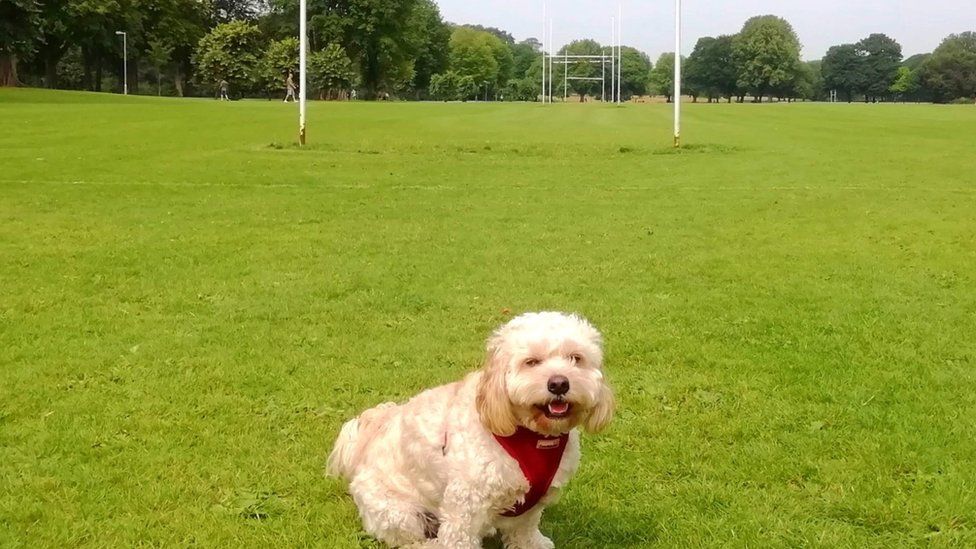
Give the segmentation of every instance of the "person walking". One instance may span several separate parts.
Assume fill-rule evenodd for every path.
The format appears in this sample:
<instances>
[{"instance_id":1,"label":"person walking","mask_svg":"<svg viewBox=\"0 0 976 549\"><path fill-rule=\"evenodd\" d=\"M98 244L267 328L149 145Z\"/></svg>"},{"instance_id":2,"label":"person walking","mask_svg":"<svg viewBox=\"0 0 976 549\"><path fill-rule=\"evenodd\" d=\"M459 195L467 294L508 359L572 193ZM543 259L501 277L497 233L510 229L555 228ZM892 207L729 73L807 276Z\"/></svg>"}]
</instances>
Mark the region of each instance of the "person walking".
<instances>
[{"instance_id":1,"label":"person walking","mask_svg":"<svg viewBox=\"0 0 976 549\"><path fill-rule=\"evenodd\" d=\"M293 74L291 70L289 70L286 80L286 94L284 102L288 102L290 97L292 102L295 102L296 100L295 96L296 88L293 77Z\"/></svg>"},{"instance_id":2,"label":"person walking","mask_svg":"<svg viewBox=\"0 0 976 549\"><path fill-rule=\"evenodd\" d=\"M224 100L229 101L229 94L228 96L229 88L229 84L224 78L219 82L220 100Z\"/></svg>"}]
</instances>

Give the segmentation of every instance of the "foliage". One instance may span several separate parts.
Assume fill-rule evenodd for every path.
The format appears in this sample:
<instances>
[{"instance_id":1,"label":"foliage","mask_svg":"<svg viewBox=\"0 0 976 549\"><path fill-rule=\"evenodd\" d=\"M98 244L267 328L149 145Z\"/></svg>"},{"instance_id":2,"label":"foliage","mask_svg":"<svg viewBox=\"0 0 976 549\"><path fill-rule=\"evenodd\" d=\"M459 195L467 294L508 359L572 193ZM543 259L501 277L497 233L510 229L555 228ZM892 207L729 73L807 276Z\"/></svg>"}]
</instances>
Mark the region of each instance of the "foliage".
<instances>
[{"instance_id":1,"label":"foliage","mask_svg":"<svg viewBox=\"0 0 976 549\"><path fill-rule=\"evenodd\" d=\"M976 98L976 32L965 32L965 33L949 35L924 63L921 68L921 80L937 102L945 102L959 98Z\"/></svg>"},{"instance_id":2,"label":"foliage","mask_svg":"<svg viewBox=\"0 0 976 549\"><path fill-rule=\"evenodd\" d=\"M161 39L155 38L149 40L146 55L148 60L153 67L155 73L157 78L157 95L161 95L161 80L164 67L170 62L174 48Z\"/></svg>"},{"instance_id":3,"label":"foliage","mask_svg":"<svg viewBox=\"0 0 976 549\"><path fill-rule=\"evenodd\" d=\"M691 55L684 70L685 78L690 86L709 99L716 99L724 96L730 99L736 94L737 86L737 74L733 54L733 36L724 35L716 38L706 37L699 39Z\"/></svg>"},{"instance_id":4,"label":"foliage","mask_svg":"<svg viewBox=\"0 0 976 549\"><path fill-rule=\"evenodd\" d=\"M791 25L784 19L771 15L757 16L747 20L739 34L733 40L733 55L736 63L738 84L758 100L768 93L789 86L794 79L799 62L800 43Z\"/></svg>"},{"instance_id":5,"label":"foliage","mask_svg":"<svg viewBox=\"0 0 976 549\"><path fill-rule=\"evenodd\" d=\"M854 95L865 88L864 54L855 44L844 44L830 48L823 59L821 69L825 86L831 90L836 90L849 102L854 99Z\"/></svg>"},{"instance_id":6,"label":"foliage","mask_svg":"<svg viewBox=\"0 0 976 549\"><path fill-rule=\"evenodd\" d=\"M337 44L330 44L322 50L312 53L308 59L308 84L310 88L319 90L320 97L337 97L339 92L351 89L355 83L356 71L351 61L342 47Z\"/></svg>"},{"instance_id":7,"label":"foliage","mask_svg":"<svg viewBox=\"0 0 976 549\"><path fill-rule=\"evenodd\" d=\"M441 74L435 75L431 78L430 91L430 95L435 99L446 101L465 101L472 98L478 92L478 87L475 80L470 76L466 75L462 75L452 70Z\"/></svg>"},{"instance_id":8,"label":"foliage","mask_svg":"<svg viewBox=\"0 0 976 549\"><path fill-rule=\"evenodd\" d=\"M624 100L628 100L633 96L640 96L648 94L653 66L648 56L635 48L623 45L620 49L620 57L621 95ZM607 81L609 86L609 77Z\"/></svg>"},{"instance_id":9,"label":"foliage","mask_svg":"<svg viewBox=\"0 0 976 549\"><path fill-rule=\"evenodd\" d=\"M283 39L270 42L259 62L258 73L258 84L264 92L270 96L275 92L280 92L284 90L288 72L297 75L299 61L299 40L293 36ZM297 85L297 76L293 77Z\"/></svg>"},{"instance_id":10,"label":"foliage","mask_svg":"<svg viewBox=\"0 0 976 549\"><path fill-rule=\"evenodd\" d=\"M862 53L863 59L860 67L863 72L863 86L862 93L871 98L880 98L888 96L891 87L898 76L898 70L902 60L901 46L894 40L883 34L873 34L857 43L857 47Z\"/></svg>"},{"instance_id":11,"label":"foliage","mask_svg":"<svg viewBox=\"0 0 976 549\"><path fill-rule=\"evenodd\" d=\"M450 41L450 69L463 77L469 77L480 87L486 82L492 87L503 87L510 77L514 62L511 51L501 40L491 33L480 31L465 27L458 27L452 33Z\"/></svg>"},{"instance_id":12,"label":"foliage","mask_svg":"<svg viewBox=\"0 0 976 549\"><path fill-rule=\"evenodd\" d=\"M675 56L673 52L662 53L654 65L651 73L650 86L654 93L665 96L668 102L671 102L674 94L674 64Z\"/></svg>"},{"instance_id":13,"label":"foliage","mask_svg":"<svg viewBox=\"0 0 976 549\"><path fill-rule=\"evenodd\" d=\"M435 74L442 72L448 67L450 52L449 44L451 33L450 29L443 21L437 5L431 0L419 0L417 5L413 12L411 22L409 26L418 37L413 66L413 75L411 86L417 95L421 96L429 87L431 77Z\"/></svg>"},{"instance_id":14,"label":"foliage","mask_svg":"<svg viewBox=\"0 0 976 549\"><path fill-rule=\"evenodd\" d=\"M207 89L215 90L220 80L227 80L231 86L232 92L237 93L250 91L260 84L262 76L261 68L259 64L261 57L261 44L260 33L257 27L245 21L237 20L217 25L213 30L201 39L193 61L196 69L195 79L198 85Z\"/></svg>"},{"instance_id":15,"label":"foliage","mask_svg":"<svg viewBox=\"0 0 976 549\"><path fill-rule=\"evenodd\" d=\"M553 77L561 84L565 80L564 75L589 78L600 78L602 71L601 65L585 59L569 60L567 65L555 64ZM558 60L560 55L601 55L604 51L602 46L594 40L588 39L584 40L574 40L559 50L556 59ZM601 81L587 80L568 80L569 93L579 95L580 101L584 101L586 96L591 95L596 96L601 94ZM609 75L610 69L609 64L606 68L608 74L607 81L608 90L610 80Z\"/></svg>"},{"instance_id":16,"label":"foliage","mask_svg":"<svg viewBox=\"0 0 976 549\"><path fill-rule=\"evenodd\" d=\"M18 85L17 67L18 59L33 52L36 46L36 37L38 29L42 22L39 16L40 10L40 4L35 0L0 0L0 87Z\"/></svg>"}]
</instances>

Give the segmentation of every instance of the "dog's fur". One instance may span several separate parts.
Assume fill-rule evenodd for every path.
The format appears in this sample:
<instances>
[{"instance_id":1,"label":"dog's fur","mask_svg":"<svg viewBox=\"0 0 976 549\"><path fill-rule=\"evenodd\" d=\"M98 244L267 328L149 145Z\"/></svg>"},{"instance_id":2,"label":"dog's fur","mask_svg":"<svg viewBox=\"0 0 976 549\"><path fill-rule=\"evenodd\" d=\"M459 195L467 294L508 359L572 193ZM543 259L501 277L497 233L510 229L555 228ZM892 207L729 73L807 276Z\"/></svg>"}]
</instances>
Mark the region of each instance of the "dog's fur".
<instances>
[{"instance_id":1,"label":"dog's fur","mask_svg":"<svg viewBox=\"0 0 976 549\"><path fill-rule=\"evenodd\" d=\"M576 470L580 459L579 426L590 432L600 431L611 421L615 400L602 372L603 357L601 333L579 316L548 312L523 314L499 328L488 340L485 367L460 381L428 390L400 405L388 403L369 409L343 426L328 461L328 473L345 478L367 532L391 546L442 547L454 549L479 548L484 537L500 531L505 547L529 549L554 547L538 528L543 509L557 500L558 492ZM568 444L550 489L539 503L518 517L506 517L501 514L528 491L528 483L518 464L491 435L509 436L520 426L545 435L569 434ZM544 409L555 398L546 385L554 374L567 377L571 386L564 398L571 406L566 418L551 418Z\"/></svg>"}]
</instances>

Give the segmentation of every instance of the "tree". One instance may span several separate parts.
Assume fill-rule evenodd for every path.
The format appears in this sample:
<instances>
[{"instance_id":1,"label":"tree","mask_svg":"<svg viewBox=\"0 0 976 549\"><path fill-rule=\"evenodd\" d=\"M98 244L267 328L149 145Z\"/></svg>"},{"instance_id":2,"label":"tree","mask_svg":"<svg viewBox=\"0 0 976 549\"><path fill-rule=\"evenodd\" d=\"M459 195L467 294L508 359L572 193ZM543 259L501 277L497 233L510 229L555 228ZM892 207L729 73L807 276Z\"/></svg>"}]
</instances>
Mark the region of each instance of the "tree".
<instances>
[{"instance_id":1,"label":"tree","mask_svg":"<svg viewBox=\"0 0 976 549\"><path fill-rule=\"evenodd\" d=\"M512 77L516 78L522 78L526 77L531 67L541 56L541 45L534 37L510 46L513 59Z\"/></svg>"},{"instance_id":2,"label":"tree","mask_svg":"<svg viewBox=\"0 0 976 549\"><path fill-rule=\"evenodd\" d=\"M738 77L738 84L751 93L757 102L768 93L782 87L794 79L799 62L800 43L791 25L784 19L771 15L753 17L745 22L743 28L733 41L733 55L735 59Z\"/></svg>"},{"instance_id":3,"label":"tree","mask_svg":"<svg viewBox=\"0 0 976 549\"><path fill-rule=\"evenodd\" d=\"M685 68L685 76L690 85L700 90L710 100L724 96L731 102L732 97L736 94L737 78L732 49L733 37L725 35L716 38L708 37L700 38L688 60L688 64Z\"/></svg>"},{"instance_id":4,"label":"tree","mask_svg":"<svg viewBox=\"0 0 976 549\"><path fill-rule=\"evenodd\" d=\"M857 46L863 57L861 68L863 72L863 91L867 98L876 99L887 96L898 75L898 70L902 60L902 53L901 46L894 40L883 34L873 34L858 42Z\"/></svg>"},{"instance_id":5,"label":"tree","mask_svg":"<svg viewBox=\"0 0 976 549\"><path fill-rule=\"evenodd\" d=\"M453 31L450 41L450 69L463 77L470 77L477 87L486 84L497 89L503 87L508 81L511 76L514 63L510 49L498 38L490 33L465 27L458 27Z\"/></svg>"},{"instance_id":6,"label":"tree","mask_svg":"<svg viewBox=\"0 0 976 549\"><path fill-rule=\"evenodd\" d=\"M206 89L214 90L222 79L228 81L236 92L245 93L254 89L259 80L259 60L261 56L261 37L258 28L253 24L243 21L233 21L218 25L200 40L194 60L196 73L194 77L198 84Z\"/></svg>"},{"instance_id":7,"label":"tree","mask_svg":"<svg viewBox=\"0 0 976 549\"><path fill-rule=\"evenodd\" d=\"M15 86L19 84L17 68L19 58L33 53L36 45L35 40L41 21L39 17L40 5L34 0L0 0L0 86Z\"/></svg>"},{"instance_id":8,"label":"tree","mask_svg":"<svg viewBox=\"0 0 976 549\"><path fill-rule=\"evenodd\" d=\"M843 95L848 102L852 102L854 95L865 89L864 69L863 71L864 56L857 46L853 44L843 44L845 45L834 46L829 49L822 61L821 70L825 86L829 90L836 90Z\"/></svg>"},{"instance_id":9,"label":"tree","mask_svg":"<svg viewBox=\"0 0 976 549\"><path fill-rule=\"evenodd\" d=\"M418 99L428 90L432 76L443 71L448 67L450 51L449 43L451 34L449 27L443 22L437 5L431 0L419 0L417 5L413 12L409 27L416 36L413 69L412 89Z\"/></svg>"},{"instance_id":10,"label":"tree","mask_svg":"<svg viewBox=\"0 0 976 549\"><path fill-rule=\"evenodd\" d=\"M319 90L319 97L332 99L341 97L343 92L350 89L354 84L355 70L344 49L339 44L330 44L325 48L310 55L308 61L308 85L313 89Z\"/></svg>"},{"instance_id":11,"label":"tree","mask_svg":"<svg viewBox=\"0 0 976 549\"><path fill-rule=\"evenodd\" d=\"M413 60L416 53L418 33L409 32L410 27L416 20L413 16L414 9L419 5L417 0L319 0L310 7L310 26L315 43L337 43L343 46L360 71L360 80L364 88L366 98L373 99L382 88L392 91L414 78ZM297 17L297 2L283 2L282 9L288 10Z\"/></svg>"},{"instance_id":12,"label":"tree","mask_svg":"<svg viewBox=\"0 0 976 549\"><path fill-rule=\"evenodd\" d=\"M430 95L436 99L445 101L458 100L464 101L475 95L478 91L478 87L474 79L470 76L465 76L453 71L448 71L444 73L436 75L431 79L430 91Z\"/></svg>"},{"instance_id":13,"label":"tree","mask_svg":"<svg viewBox=\"0 0 976 549\"><path fill-rule=\"evenodd\" d=\"M918 71L913 70L907 66L900 66L898 70L896 78L889 91L895 95L896 99L904 101L910 100L916 97L920 88L919 75Z\"/></svg>"},{"instance_id":14,"label":"tree","mask_svg":"<svg viewBox=\"0 0 976 549\"><path fill-rule=\"evenodd\" d=\"M586 59L578 59L576 60L567 60L569 64L554 64L555 69L553 77L561 85L565 79L568 85L568 93L575 93L581 102L585 101L587 95L596 95L601 93L600 82L593 80L568 80L563 78L564 75L586 78L600 78L602 67ZM563 55L600 55L604 52L602 46L594 40L587 39L585 40L574 40L559 50L556 57Z\"/></svg>"},{"instance_id":15,"label":"tree","mask_svg":"<svg viewBox=\"0 0 976 549\"><path fill-rule=\"evenodd\" d=\"M675 54L671 52L661 54L654 66L651 72L651 87L656 94L665 96L668 103L672 102L674 91L674 66Z\"/></svg>"},{"instance_id":16,"label":"tree","mask_svg":"<svg viewBox=\"0 0 976 549\"><path fill-rule=\"evenodd\" d=\"M620 57L621 66L620 70L621 78L621 95L624 100L628 100L633 96L639 96L647 94L653 66L648 56L635 48L622 45Z\"/></svg>"},{"instance_id":17,"label":"tree","mask_svg":"<svg viewBox=\"0 0 976 549\"><path fill-rule=\"evenodd\" d=\"M281 40L271 41L260 59L257 73L258 85L270 97L275 91L284 89L284 82L289 72L296 73L298 69L299 57L299 40L295 37L289 37Z\"/></svg>"},{"instance_id":18,"label":"tree","mask_svg":"<svg viewBox=\"0 0 976 549\"><path fill-rule=\"evenodd\" d=\"M976 99L976 32L965 32L965 33L949 35L923 64L920 70L921 81L931 94L936 102L945 102L964 97Z\"/></svg>"},{"instance_id":19,"label":"tree","mask_svg":"<svg viewBox=\"0 0 976 549\"><path fill-rule=\"evenodd\" d=\"M170 61L173 50L173 47L162 40L155 38L148 42L149 47L146 53L149 61L153 67L157 78L157 95L161 95L161 84L163 67L165 67Z\"/></svg>"},{"instance_id":20,"label":"tree","mask_svg":"<svg viewBox=\"0 0 976 549\"><path fill-rule=\"evenodd\" d=\"M493 27L489 27L473 24L465 24L460 27L471 29L476 31L485 32L499 38L504 44L511 45L515 44L514 37L509 33L503 30Z\"/></svg>"}]
</instances>

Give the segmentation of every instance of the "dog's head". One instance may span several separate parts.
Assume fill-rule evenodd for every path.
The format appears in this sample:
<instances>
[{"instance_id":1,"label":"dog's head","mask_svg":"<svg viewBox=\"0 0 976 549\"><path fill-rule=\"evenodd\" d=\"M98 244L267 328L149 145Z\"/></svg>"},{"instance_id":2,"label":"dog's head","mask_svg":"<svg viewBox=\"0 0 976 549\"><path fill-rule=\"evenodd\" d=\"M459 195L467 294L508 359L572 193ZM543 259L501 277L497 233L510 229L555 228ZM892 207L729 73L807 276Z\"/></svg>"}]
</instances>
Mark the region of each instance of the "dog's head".
<instances>
[{"instance_id":1,"label":"dog's head","mask_svg":"<svg viewBox=\"0 0 976 549\"><path fill-rule=\"evenodd\" d=\"M510 436L519 425L542 434L553 435L565 433L580 425L590 432L599 432L610 422L615 405L613 394L603 374L602 335L586 320L578 316L552 312L522 314L496 330L487 343L487 355L477 395L477 405L481 420L487 429L500 436Z\"/></svg>"}]
</instances>

